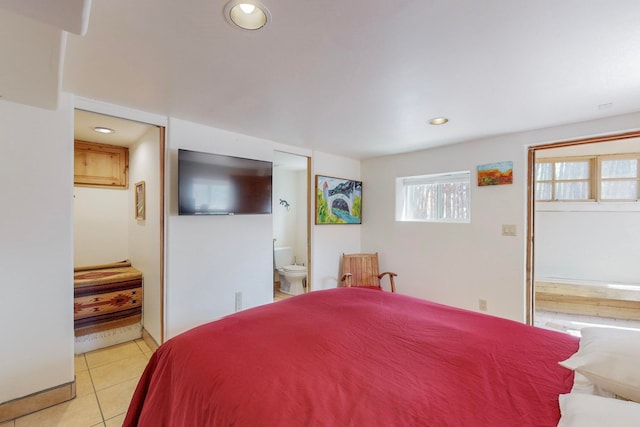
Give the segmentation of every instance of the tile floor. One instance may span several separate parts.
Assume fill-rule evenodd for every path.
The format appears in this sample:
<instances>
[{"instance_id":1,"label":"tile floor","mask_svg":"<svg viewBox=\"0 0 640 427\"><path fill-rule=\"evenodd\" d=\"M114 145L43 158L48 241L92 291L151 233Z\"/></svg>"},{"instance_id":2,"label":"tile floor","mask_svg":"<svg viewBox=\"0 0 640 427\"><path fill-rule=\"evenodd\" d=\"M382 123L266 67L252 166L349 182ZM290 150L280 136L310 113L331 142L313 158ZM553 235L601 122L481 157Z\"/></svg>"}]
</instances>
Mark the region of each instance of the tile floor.
<instances>
[{"instance_id":1,"label":"tile floor","mask_svg":"<svg viewBox=\"0 0 640 427\"><path fill-rule=\"evenodd\" d=\"M141 339L75 356L76 399L0 424L1 427L121 427L132 395L139 379L152 353L152 349Z\"/></svg>"}]
</instances>

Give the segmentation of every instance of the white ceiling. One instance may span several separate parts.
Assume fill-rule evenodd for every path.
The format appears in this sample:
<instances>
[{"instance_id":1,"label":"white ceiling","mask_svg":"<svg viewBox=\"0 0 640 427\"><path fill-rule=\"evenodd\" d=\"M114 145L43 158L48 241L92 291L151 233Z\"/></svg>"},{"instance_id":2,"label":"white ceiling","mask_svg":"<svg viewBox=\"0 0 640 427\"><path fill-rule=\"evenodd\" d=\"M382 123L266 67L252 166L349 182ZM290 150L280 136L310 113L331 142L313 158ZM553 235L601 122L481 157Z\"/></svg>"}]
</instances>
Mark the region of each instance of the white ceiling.
<instances>
[{"instance_id":1,"label":"white ceiling","mask_svg":"<svg viewBox=\"0 0 640 427\"><path fill-rule=\"evenodd\" d=\"M82 141L129 147L140 140L147 131L154 126L147 124L106 115L80 110L75 110L74 115L74 139ZM114 130L114 133L110 134L99 133L94 130L95 127L105 127Z\"/></svg>"},{"instance_id":2,"label":"white ceiling","mask_svg":"<svg viewBox=\"0 0 640 427\"><path fill-rule=\"evenodd\" d=\"M304 146L357 159L408 151L489 136L640 111L640 0L393 0L312 1L308 0L263 0L274 20L261 31L248 32L232 28L223 17L224 0L93 0L86 36L68 34L63 75L63 89L84 97L189 120L290 145ZM451 121L443 126L428 126L428 118L444 115Z\"/></svg>"}]
</instances>

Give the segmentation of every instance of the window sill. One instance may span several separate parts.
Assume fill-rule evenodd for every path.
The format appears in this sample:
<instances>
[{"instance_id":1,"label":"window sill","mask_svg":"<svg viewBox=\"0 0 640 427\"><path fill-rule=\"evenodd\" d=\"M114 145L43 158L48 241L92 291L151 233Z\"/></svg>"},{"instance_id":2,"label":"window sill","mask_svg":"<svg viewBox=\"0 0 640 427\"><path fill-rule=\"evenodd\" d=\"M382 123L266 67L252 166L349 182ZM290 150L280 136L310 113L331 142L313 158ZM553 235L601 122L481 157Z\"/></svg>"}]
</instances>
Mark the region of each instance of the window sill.
<instances>
[{"instance_id":1,"label":"window sill","mask_svg":"<svg viewBox=\"0 0 640 427\"><path fill-rule=\"evenodd\" d=\"M640 212L640 202L536 202L535 208L536 212Z\"/></svg>"}]
</instances>

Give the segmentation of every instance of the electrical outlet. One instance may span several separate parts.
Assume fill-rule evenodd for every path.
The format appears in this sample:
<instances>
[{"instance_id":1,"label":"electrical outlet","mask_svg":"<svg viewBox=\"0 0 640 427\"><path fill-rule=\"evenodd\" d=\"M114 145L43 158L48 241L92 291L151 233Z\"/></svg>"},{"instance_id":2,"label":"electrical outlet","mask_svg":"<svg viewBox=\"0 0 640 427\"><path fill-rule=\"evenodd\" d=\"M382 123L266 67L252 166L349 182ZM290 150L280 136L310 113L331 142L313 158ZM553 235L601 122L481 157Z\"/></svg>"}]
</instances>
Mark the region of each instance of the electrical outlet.
<instances>
[{"instance_id":1,"label":"electrical outlet","mask_svg":"<svg viewBox=\"0 0 640 427\"><path fill-rule=\"evenodd\" d=\"M242 293L241 291L237 291L235 294L235 310L236 312L242 310Z\"/></svg>"},{"instance_id":2,"label":"electrical outlet","mask_svg":"<svg viewBox=\"0 0 640 427\"><path fill-rule=\"evenodd\" d=\"M483 299L479 299L479 309L482 311L487 311L488 309L487 304L487 300Z\"/></svg>"}]
</instances>

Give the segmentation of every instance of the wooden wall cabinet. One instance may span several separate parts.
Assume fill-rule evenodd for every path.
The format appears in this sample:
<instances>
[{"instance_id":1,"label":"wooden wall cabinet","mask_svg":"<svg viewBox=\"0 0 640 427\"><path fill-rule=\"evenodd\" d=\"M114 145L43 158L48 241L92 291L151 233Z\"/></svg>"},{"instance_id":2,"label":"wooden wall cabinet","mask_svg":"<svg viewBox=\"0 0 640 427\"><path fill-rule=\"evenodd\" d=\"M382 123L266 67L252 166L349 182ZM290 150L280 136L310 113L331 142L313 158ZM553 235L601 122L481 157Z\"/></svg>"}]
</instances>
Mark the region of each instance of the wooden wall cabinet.
<instances>
[{"instance_id":1,"label":"wooden wall cabinet","mask_svg":"<svg viewBox=\"0 0 640 427\"><path fill-rule=\"evenodd\" d=\"M124 188L128 188L128 168L129 155L127 147L109 145L75 140L74 149L74 185L81 186L103 186Z\"/></svg>"}]
</instances>

